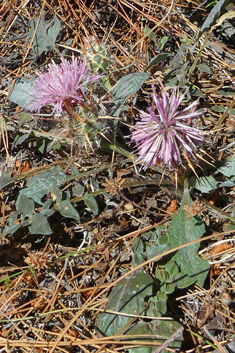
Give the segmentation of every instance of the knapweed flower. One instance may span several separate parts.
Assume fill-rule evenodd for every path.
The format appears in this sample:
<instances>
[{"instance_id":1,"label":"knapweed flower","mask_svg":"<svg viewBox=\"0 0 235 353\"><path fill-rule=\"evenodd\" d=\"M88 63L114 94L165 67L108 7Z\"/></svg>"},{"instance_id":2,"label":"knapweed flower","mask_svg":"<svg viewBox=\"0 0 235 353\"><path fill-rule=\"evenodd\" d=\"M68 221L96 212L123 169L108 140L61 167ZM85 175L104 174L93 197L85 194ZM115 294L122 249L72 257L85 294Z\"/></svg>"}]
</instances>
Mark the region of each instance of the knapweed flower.
<instances>
[{"instance_id":1,"label":"knapweed flower","mask_svg":"<svg viewBox=\"0 0 235 353\"><path fill-rule=\"evenodd\" d=\"M38 79L34 84L34 90L31 94L33 98L30 102L28 108L31 111L36 111L40 113L41 108L48 105L53 105L54 107L53 112L62 113L66 106L73 106L84 103L85 93L89 90L84 86L90 82L98 79L102 77L102 75L91 75L87 74L88 70L87 64L78 60L78 59L73 56L71 61L67 60L62 57L60 64L56 64L53 60L48 66L48 73L38 73Z\"/></svg>"},{"instance_id":2,"label":"knapweed flower","mask_svg":"<svg viewBox=\"0 0 235 353\"><path fill-rule=\"evenodd\" d=\"M181 152L184 152L187 156L194 155L193 151L196 147L196 144L204 140L202 132L198 129L194 127L193 120L198 117L204 112L194 110L199 101L194 102L180 111L179 108L185 96L186 92L179 97L179 88L174 88L170 96L168 91L162 90L162 96L158 96L153 87L153 102L147 109L148 112L140 111L140 121L137 122L131 136L132 140L136 143L139 156L138 161L142 161L142 167L146 169L150 165L154 165L158 164L166 166L170 169L174 169L178 165L182 165Z\"/></svg>"}]
</instances>

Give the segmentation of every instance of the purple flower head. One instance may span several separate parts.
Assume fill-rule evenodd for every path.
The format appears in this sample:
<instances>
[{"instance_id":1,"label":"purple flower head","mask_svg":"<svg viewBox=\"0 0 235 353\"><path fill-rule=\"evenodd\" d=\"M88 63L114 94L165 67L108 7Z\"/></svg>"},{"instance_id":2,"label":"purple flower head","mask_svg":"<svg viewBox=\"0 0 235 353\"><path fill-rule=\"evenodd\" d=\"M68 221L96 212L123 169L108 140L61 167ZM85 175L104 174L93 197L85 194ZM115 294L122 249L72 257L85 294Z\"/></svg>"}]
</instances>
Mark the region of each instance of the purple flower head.
<instances>
[{"instance_id":1,"label":"purple flower head","mask_svg":"<svg viewBox=\"0 0 235 353\"><path fill-rule=\"evenodd\" d=\"M155 92L153 86L153 102L147 109L148 112L140 111L140 116L141 120L136 123L135 129L132 133L132 140L136 143L139 156L138 161L142 160L142 165L145 169L150 165L154 165L158 164L167 166L168 168L173 169L178 165L182 164L181 155L183 151L187 156L191 155L194 156L193 149L196 149L196 144L202 142L204 138L201 131L194 127L193 120L198 117L204 112L194 110L199 101L196 101L180 111L179 107L185 97L185 93L179 97L179 92L178 88L173 89L171 95L166 91L162 90L162 97Z\"/></svg>"},{"instance_id":2,"label":"purple flower head","mask_svg":"<svg viewBox=\"0 0 235 353\"><path fill-rule=\"evenodd\" d=\"M98 79L102 77L102 75L91 75L87 74L88 66L73 56L72 55L72 60L68 61L62 57L60 64L56 64L53 60L48 66L48 73L38 73L38 79L34 85L34 90L32 93L33 98L29 104L28 109L31 111L36 111L40 113L41 108L48 105L53 105L54 107L53 112L57 112L61 114L66 105L72 106L84 103L85 93L88 89L84 86L90 82Z\"/></svg>"}]
</instances>

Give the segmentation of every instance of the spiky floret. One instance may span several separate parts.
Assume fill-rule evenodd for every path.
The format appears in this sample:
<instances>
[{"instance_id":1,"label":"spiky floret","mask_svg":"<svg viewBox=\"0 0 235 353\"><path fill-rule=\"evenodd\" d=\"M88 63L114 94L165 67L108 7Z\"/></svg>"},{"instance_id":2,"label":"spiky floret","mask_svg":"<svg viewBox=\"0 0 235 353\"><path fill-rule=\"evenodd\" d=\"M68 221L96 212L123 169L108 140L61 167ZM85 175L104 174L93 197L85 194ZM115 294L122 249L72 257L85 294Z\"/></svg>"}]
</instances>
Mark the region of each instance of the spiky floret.
<instances>
[{"instance_id":1,"label":"spiky floret","mask_svg":"<svg viewBox=\"0 0 235 353\"><path fill-rule=\"evenodd\" d=\"M188 156L194 156L194 150L200 142L204 141L204 136L200 130L194 127L194 119L200 116L203 112L195 110L198 100L181 110L178 110L185 96L186 92L179 97L179 90L177 87L173 89L171 95L162 87L161 97L157 94L152 86L153 90L152 103L147 109L148 112L140 111L140 121L137 122L132 133L132 140L136 143L139 156L138 161L141 161L143 168L146 168L150 165L154 165L159 164L167 167L173 169L177 166L182 164L181 153L182 151Z\"/></svg>"},{"instance_id":2,"label":"spiky floret","mask_svg":"<svg viewBox=\"0 0 235 353\"><path fill-rule=\"evenodd\" d=\"M62 114L64 109L66 111L66 105L73 106L84 103L85 93L89 90L85 85L92 81L98 80L103 75L92 75L88 74L88 65L73 56L71 60L67 60L62 57L60 64L57 64L52 60L48 67L48 72L44 73L38 73L38 78L34 85L34 90L32 93L32 99L27 108L31 111L36 111L39 113L42 107L49 105L53 105L54 107L53 111Z\"/></svg>"}]
</instances>

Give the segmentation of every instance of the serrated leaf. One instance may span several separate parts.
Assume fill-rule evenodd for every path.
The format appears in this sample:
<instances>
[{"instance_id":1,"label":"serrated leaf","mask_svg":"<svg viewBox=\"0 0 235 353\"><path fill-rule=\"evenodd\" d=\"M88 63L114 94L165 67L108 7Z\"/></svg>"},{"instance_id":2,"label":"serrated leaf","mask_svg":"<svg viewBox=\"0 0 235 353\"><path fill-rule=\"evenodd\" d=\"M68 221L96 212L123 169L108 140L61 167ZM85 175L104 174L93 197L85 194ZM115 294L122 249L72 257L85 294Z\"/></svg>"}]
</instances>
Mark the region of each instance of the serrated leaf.
<instances>
[{"instance_id":1,"label":"serrated leaf","mask_svg":"<svg viewBox=\"0 0 235 353\"><path fill-rule=\"evenodd\" d=\"M195 218L190 215L185 211L184 207L190 209L192 202L189 192L186 188L185 190L181 207L178 211L173 217L168 230L168 234L170 246L171 249L182 244L185 244L191 241L201 238L205 232L205 226L203 222ZM177 252L173 257L173 259L177 264L180 268L182 276L185 277L189 277L191 283L197 282L198 285L202 287L208 272L209 266L208 262L200 258L198 254L198 249L201 243L197 243L185 247L177 251Z\"/></svg>"},{"instance_id":2,"label":"serrated leaf","mask_svg":"<svg viewBox=\"0 0 235 353\"><path fill-rule=\"evenodd\" d=\"M211 190L215 190L217 187L218 181L216 181L214 177L211 175L207 177L200 177L200 178L196 180L195 187L195 188L203 193L209 193Z\"/></svg>"},{"instance_id":3,"label":"serrated leaf","mask_svg":"<svg viewBox=\"0 0 235 353\"><path fill-rule=\"evenodd\" d=\"M30 198L24 195L19 195L16 202L16 207L17 211L23 214L28 217L30 217L33 215L34 211L34 205L35 207L34 201Z\"/></svg>"},{"instance_id":4,"label":"serrated leaf","mask_svg":"<svg viewBox=\"0 0 235 353\"><path fill-rule=\"evenodd\" d=\"M68 200L65 200L60 203L60 211L61 215L68 218L72 218L77 220L78 222L80 219L80 217L78 212L77 211Z\"/></svg>"},{"instance_id":5,"label":"serrated leaf","mask_svg":"<svg viewBox=\"0 0 235 353\"><path fill-rule=\"evenodd\" d=\"M232 178L221 183L220 182L220 187L224 187L222 186L229 187L234 187L235 183L235 177L232 177Z\"/></svg>"},{"instance_id":6,"label":"serrated leaf","mask_svg":"<svg viewBox=\"0 0 235 353\"><path fill-rule=\"evenodd\" d=\"M32 98L31 92L33 91L33 83L36 79L31 79L19 78L21 79L17 79L11 92L9 98L12 102L16 103L19 107L28 109L27 108Z\"/></svg>"},{"instance_id":7,"label":"serrated leaf","mask_svg":"<svg viewBox=\"0 0 235 353\"><path fill-rule=\"evenodd\" d=\"M59 187L65 183L67 176L59 170L55 168L49 171L43 172L36 176L32 177L28 180L28 187L24 189L22 189L19 193L25 195L31 198L37 203L40 205L43 205L43 202L41 201L42 197L53 190L53 186L54 184L58 187Z\"/></svg>"},{"instance_id":8,"label":"serrated leaf","mask_svg":"<svg viewBox=\"0 0 235 353\"><path fill-rule=\"evenodd\" d=\"M138 91L146 80L149 78L150 74L145 72L137 72L135 73L129 74L121 78L113 88L113 94L114 102L118 107L124 104L125 102L130 96Z\"/></svg>"},{"instance_id":9,"label":"serrated leaf","mask_svg":"<svg viewBox=\"0 0 235 353\"><path fill-rule=\"evenodd\" d=\"M86 206L90 208L94 214L98 214L99 210L98 205L95 198L92 194L86 194L84 198L84 202L86 205Z\"/></svg>"},{"instance_id":10,"label":"serrated leaf","mask_svg":"<svg viewBox=\"0 0 235 353\"><path fill-rule=\"evenodd\" d=\"M108 303L105 310L111 310L113 311L134 314L140 313L144 308L146 304L146 298L152 295L152 289L153 281L151 277L147 274L140 270L127 277L121 281L115 286L108 299ZM132 317L128 317L106 313L103 313L98 315L98 322L97 322L99 330L106 335L114 335L131 321Z\"/></svg>"},{"instance_id":11,"label":"serrated leaf","mask_svg":"<svg viewBox=\"0 0 235 353\"><path fill-rule=\"evenodd\" d=\"M215 23L221 11L226 5L227 0L220 0L213 8L207 17L202 26L198 34L198 38L206 31L208 31Z\"/></svg>"},{"instance_id":12,"label":"serrated leaf","mask_svg":"<svg viewBox=\"0 0 235 353\"><path fill-rule=\"evenodd\" d=\"M235 176L235 159L234 157L232 158L216 171L216 173L221 173L225 176L228 177Z\"/></svg>"},{"instance_id":13,"label":"serrated leaf","mask_svg":"<svg viewBox=\"0 0 235 353\"><path fill-rule=\"evenodd\" d=\"M61 25L59 20L56 16L53 20L45 21L45 13L43 13L40 20L39 24L37 27L38 22L38 18L34 18L31 22L31 29L28 34L28 38L31 40L34 34L36 28L36 33L33 42L33 47L37 54L38 55L42 55L40 54L44 51L49 51L55 49L55 42L58 35L61 29Z\"/></svg>"},{"instance_id":14,"label":"serrated leaf","mask_svg":"<svg viewBox=\"0 0 235 353\"><path fill-rule=\"evenodd\" d=\"M47 217L41 214L34 214L32 218L31 225L30 227L29 225L29 230L31 234L39 234L48 235L52 234L52 231L48 222Z\"/></svg>"}]
</instances>

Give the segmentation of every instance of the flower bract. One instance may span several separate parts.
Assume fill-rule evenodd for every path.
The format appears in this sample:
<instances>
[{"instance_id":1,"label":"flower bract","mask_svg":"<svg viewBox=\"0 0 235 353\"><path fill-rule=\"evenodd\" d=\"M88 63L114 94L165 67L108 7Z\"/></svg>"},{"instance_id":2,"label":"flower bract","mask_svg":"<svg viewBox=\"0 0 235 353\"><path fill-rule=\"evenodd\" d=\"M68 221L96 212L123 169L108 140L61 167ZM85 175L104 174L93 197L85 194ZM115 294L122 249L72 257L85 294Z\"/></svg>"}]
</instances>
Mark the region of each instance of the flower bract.
<instances>
[{"instance_id":1,"label":"flower bract","mask_svg":"<svg viewBox=\"0 0 235 353\"><path fill-rule=\"evenodd\" d=\"M53 112L62 113L66 105L73 106L84 103L85 94L88 90L85 85L90 82L98 79L102 77L101 75L88 75L88 68L87 64L72 56L72 60L67 60L62 57L60 64L56 64L53 60L48 66L48 72L44 73L38 73L38 78L34 85L34 91L31 93L33 97L29 104L28 109L31 111L36 111L40 113L41 108L48 105L53 105L54 107Z\"/></svg>"},{"instance_id":2,"label":"flower bract","mask_svg":"<svg viewBox=\"0 0 235 353\"><path fill-rule=\"evenodd\" d=\"M146 169L149 165L153 165L159 164L167 167L173 169L182 164L181 153L184 152L187 156L194 155L194 150L197 146L197 144L203 141L204 137L201 131L194 126L194 119L200 116L203 112L195 110L198 100L183 109L179 108L185 96L185 93L179 96L179 88L174 88L171 94L162 88L161 96L156 93L153 86L153 97L152 104L147 107L147 112L140 111L140 121L137 122L132 133L132 140L136 143L139 156L138 161L142 161L142 167Z\"/></svg>"}]
</instances>

